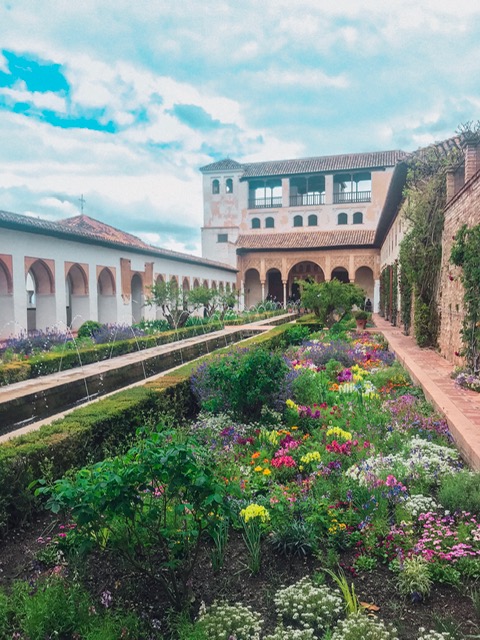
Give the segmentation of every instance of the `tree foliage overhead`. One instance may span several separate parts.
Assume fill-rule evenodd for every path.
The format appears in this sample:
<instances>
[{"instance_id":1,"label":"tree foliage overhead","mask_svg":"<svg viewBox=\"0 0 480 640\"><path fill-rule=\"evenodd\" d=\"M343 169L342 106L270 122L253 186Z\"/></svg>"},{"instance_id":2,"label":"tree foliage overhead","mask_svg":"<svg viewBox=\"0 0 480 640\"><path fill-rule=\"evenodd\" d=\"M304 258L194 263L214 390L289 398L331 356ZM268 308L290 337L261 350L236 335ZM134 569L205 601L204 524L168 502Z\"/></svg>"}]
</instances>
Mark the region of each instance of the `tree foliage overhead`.
<instances>
[{"instance_id":1,"label":"tree foliage overhead","mask_svg":"<svg viewBox=\"0 0 480 640\"><path fill-rule=\"evenodd\" d=\"M324 326L330 327L336 322L342 319L352 308L355 305L359 306L363 305L366 295L365 291L357 285L353 283L342 283L336 279L320 283L311 282L304 280L298 281L301 288L301 302L304 307L312 310Z\"/></svg>"}]
</instances>

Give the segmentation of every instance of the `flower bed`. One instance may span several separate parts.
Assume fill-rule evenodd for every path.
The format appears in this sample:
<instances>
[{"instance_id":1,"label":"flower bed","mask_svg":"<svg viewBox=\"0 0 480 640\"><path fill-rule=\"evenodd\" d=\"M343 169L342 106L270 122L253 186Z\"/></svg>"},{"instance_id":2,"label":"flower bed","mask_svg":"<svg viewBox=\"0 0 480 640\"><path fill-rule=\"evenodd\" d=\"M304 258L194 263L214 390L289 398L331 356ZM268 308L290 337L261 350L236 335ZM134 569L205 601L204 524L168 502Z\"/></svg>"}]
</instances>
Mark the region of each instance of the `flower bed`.
<instances>
[{"instance_id":1,"label":"flower bed","mask_svg":"<svg viewBox=\"0 0 480 640\"><path fill-rule=\"evenodd\" d=\"M288 348L284 354L238 349L207 362L193 375L193 387L202 410L194 422L174 432L164 426L154 433L144 431L128 453L94 465L39 491L47 495L52 511L69 513L75 527L62 530L52 543L66 555L95 546L95 571L108 550L121 566L147 582L149 592L162 592L171 605L182 607L205 598L196 621L168 626L154 605L135 604L153 622L149 633L154 637L157 622L170 637L218 640L257 638L272 640L303 638L359 640L363 638L449 640L478 631L474 619L475 582L480 576L480 477L465 470L442 417L435 415L377 336L352 334L350 340L311 340ZM446 611L453 616L450 626L435 617ZM459 586L472 592L471 601L454 591ZM401 610L401 624L394 629L390 624ZM242 588L232 588L240 571ZM435 604L439 593L443 594L442 606ZM275 579L276 572L281 572L283 585Z\"/></svg>"}]
</instances>

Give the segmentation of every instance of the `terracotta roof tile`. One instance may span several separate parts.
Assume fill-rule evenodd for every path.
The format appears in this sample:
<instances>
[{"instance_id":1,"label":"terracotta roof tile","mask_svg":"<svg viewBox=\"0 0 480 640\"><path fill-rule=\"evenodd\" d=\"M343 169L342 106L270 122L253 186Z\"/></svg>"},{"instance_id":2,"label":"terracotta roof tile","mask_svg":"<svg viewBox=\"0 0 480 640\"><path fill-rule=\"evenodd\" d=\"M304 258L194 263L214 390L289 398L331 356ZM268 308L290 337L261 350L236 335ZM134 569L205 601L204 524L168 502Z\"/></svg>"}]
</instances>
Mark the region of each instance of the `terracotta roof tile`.
<instances>
[{"instance_id":1,"label":"terracotta roof tile","mask_svg":"<svg viewBox=\"0 0 480 640\"><path fill-rule=\"evenodd\" d=\"M199 171L219 171L227 169L243 169L242 179L282 175L288 175L362 169L372 169L396 165L398 161L404 158L406 154L399 150L324 156L306 158L259 162L241 164L228 158L202 167Z\"/></svg>"},{"instance_id":2,"label":"terracotta roof tile","mask_svg":"<svg viewBox=\"0 0 480 640\"><path fill-rule=\"evenodd\" d=\"M217 267L234 272L238 271L234 267L215 261L196 256L149 245L134 235L127 233L85 215L81 215L55 222L13 213L0 210L0 227L12 228L18 230L35 232L58 237L62 237L74 241L90 242L107 246L113 246L144 253L148 255L156 256L203 265Z\"/></svg>"},{"instance_id":3,"label":"terracotta roof tile","mask_svg":"<svg viewBox=\"0 0 480 640\"><path fill-rule=\"evenodd\" d=\"M246 249L294 249L317 248L350 247L348 246L368 246L373 245L375 233L375 230L358 229L353 230L316 231L300 232L291 232L271 234L257 234L239 235L237 242L237 248Z\"/></svg>"}]
</instances>

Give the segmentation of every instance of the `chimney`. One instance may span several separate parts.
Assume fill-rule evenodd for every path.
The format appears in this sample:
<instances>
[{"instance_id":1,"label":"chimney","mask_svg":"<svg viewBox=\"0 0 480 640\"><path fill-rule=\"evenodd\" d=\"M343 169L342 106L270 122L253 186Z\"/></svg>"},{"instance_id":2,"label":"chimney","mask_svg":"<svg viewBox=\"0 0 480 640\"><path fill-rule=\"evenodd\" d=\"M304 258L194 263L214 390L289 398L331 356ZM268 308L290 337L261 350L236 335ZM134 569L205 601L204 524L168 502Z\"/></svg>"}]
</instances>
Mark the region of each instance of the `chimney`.
<instances>
[{"instance_id":1,"label":"chimney","mask_svg":"<svg viewBox=\"0 0 480 640\"><path fill-rule=\"evenodd\" d=\"M476 141L466 141L464 145L465 167L465 182L468 182L475 174L480 167L480 164L478 156L478 145Z\"/></svg>"}]
</instances>

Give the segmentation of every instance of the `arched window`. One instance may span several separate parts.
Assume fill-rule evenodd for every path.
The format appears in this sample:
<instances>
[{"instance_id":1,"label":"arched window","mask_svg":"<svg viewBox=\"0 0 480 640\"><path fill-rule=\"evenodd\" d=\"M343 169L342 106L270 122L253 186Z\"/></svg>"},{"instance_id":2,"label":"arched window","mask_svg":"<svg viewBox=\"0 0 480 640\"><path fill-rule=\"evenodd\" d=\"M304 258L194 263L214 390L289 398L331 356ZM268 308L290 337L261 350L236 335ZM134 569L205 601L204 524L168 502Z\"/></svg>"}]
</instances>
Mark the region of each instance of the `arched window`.
<instances>
[{"instance_id":1,"label":"arched window","mask_svg":"<svg viewBox=\"0 0 480 640\"><path fill-rule=\"evenodd\" d=\"M265 227L268 228L274 228L275 224L274 223L274 218L272 217L267 217L265 221Z\"/></svg>"},{"instance_id":2,"label":"arched window","mask_svg":"<svg viewBox=\"0 0 480 640\"><path fill-rule=\"evenodd\" d=\"M361 212L355 212L353 215L353 224L362 224L363 222L363 213Z\"/></svg>"},{"instance_id":3,"label":"arched window","mask_svg":"<svg viewBox=\"0 0 480 640\"><path fill-rule=\"evenodd\" d=\"M317 226L318 224L318 219L317 215L313 214L312 214L308 216L308 226Z\"/></svg>"},{"instance_id":4,"label":"arched window","mask_svg":"<svg viewBox=\"0 0 480 640\"><path fill-rule=\"evenodd\" d=\"M339 213L337 219L338 225L344 225L348 224L348 217L346 213Z\"/></svg>"},{"instance_id":5,"label":"arched window","mask_svg":"<svg viewBox=\"0 0 480 640\"><path fill-rule=\"evenodd\" d=\"M229 179L226 179L225 188L226 193L229 194L233 193L233 181L231 178L227 178Z\"/></svg>"},{"instance_id":6,"label":"arched window","mask_svg":"<svg viewBox=\"0 0 480 640\"><path fill-rule=\"evenodd\" d=\"M254 229L259 229L260 227L260 219L258 218L252 218L251 223L251 228Z\"/></svg>"},{"instance_id":7,"label":"arched window","mask_svg":"<svg viewBox=\"0 0 480 640\"><path fill-rule=\"evenodd\" d=\"M303 225L303 217L299 215L295 215L293 219L293 226L296 227L302 227Z\"/></svg>"},{"instance_id":8,"label":"arched window","mask_svg":"<svg viewBox=\"0 0 480 640\"><path fill-rule=\"evenodd\" d=\"M220 184L218 179L214 179L212 182L212 194L219 194L220 192Z\"/></svg>"}]
</instances>

